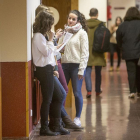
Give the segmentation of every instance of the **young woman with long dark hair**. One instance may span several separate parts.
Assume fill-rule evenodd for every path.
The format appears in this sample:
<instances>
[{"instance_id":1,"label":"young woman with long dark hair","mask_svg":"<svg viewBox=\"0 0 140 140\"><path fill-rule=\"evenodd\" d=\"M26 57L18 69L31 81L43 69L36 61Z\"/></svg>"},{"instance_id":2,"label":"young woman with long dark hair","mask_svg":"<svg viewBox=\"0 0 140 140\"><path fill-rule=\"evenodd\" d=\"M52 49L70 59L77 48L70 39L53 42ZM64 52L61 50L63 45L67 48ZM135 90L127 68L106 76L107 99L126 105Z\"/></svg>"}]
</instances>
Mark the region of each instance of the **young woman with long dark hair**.
<instances>
[{"instance_id":1,"label":"young woman with long dark hair","mask_svg":"<svg viewBox=\"0 0 140 140\"><path fill-rule=\"evenodd\" d=\"M115 21L115 25L111 26L110 31L111 35L110 42L110 67L109 71L113 71L114 70L113 66L114 60L114 52L118 52L117 53L118 60L116 70L119 71L119 69L121 61L121 51L119 47L117 46L116 35L116 31L121 23L122 23L122 18L118 16Z\"/></svg>"},{"instance_id":2,"label":"young woman with long dark hair","mask_svg":"<svg viewBox=\"0 0 140 140\"><path fill-rule=\"evenodd\" d=\"M88 38L87 34L87 30L86 21L84 15L82 14L77 10L74 10L69 13L67 22L67 26L65 26L66 30L67 31L73 33L73 35L72 37L66 45L64 50L64 54L62 56L61 63L62 61L62 66L65 76L67 83L68 84L71 78L73 91L75 98L76 112L76 116L74 120L74 123L79 126L81 126L81 123L80 118L82 110L83 104L83 99L81 89L87 63L89 55ZM62 43L63 39L63 36L59 41L59 43Z\"/></svg>"}]
</instances>

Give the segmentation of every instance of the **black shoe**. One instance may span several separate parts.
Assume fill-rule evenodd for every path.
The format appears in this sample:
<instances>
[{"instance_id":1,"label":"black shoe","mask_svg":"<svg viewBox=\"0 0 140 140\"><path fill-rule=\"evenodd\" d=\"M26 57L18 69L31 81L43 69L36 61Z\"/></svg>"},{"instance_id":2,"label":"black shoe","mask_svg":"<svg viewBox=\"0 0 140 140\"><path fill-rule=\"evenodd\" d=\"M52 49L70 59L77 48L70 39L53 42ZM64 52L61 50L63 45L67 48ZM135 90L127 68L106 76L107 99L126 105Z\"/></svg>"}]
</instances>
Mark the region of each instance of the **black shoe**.
<instances>
[{"instance_id":1,"label":"black shoe","mask_svg":"<svg viewBox=\"0 0 140 140\"><path fill-rule=\"evenodd\" d=\"M86 98L91 98L91 95L86 95Z\"/></svg>"},{"instance_id":2,"label":"black shoe","mask_svg":"<svg viewBox=\"0 0 140 140\"><path fill-rule=\"evenodd\" d=\"M46 127L41 127L40 132L40 136L56 136L60 134L56 132L52 132L49 128L48 126L44 126Z\"/></svg>"},{"instance_id":3,"label":"black shoe","mask_svg":"<svg viewBox=\"0 0 140 140\"><path fill-rule=\"evenodd\" d=\"M87 92L86 98L91 98L91 92Z\"/></svg>"},{"instance_id":4,"label":"black shoe","mask_svg":"<svg viewBox=\"0 0 140 140\"><path fill-rule=\"evenodd\" d=\"M49 127L51 131L56 132L57 132L62 135L69 135L70 133L67 129L63 128L62 123L62 122L61 118L54 118L52 119L51 117Z\"/></svg>"}]
</instances>

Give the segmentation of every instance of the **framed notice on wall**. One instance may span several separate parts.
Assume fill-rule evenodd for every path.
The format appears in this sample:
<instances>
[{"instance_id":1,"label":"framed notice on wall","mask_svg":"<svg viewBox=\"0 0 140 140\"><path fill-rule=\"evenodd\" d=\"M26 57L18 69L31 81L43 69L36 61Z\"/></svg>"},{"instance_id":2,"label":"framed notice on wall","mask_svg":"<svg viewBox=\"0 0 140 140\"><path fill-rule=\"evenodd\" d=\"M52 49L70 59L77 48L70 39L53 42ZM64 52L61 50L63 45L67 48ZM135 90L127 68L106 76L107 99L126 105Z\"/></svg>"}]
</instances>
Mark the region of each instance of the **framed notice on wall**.
<instances>
[{"instance_id":1,"label":"framed notice on wall","mask_svg":"<svg viewBox=\"0 0 140 140\"><path fill-rule=\"evenodd\" d=\"M140 0L136 0L136 6L140 12Z\"/></svg>"}]
</instances>

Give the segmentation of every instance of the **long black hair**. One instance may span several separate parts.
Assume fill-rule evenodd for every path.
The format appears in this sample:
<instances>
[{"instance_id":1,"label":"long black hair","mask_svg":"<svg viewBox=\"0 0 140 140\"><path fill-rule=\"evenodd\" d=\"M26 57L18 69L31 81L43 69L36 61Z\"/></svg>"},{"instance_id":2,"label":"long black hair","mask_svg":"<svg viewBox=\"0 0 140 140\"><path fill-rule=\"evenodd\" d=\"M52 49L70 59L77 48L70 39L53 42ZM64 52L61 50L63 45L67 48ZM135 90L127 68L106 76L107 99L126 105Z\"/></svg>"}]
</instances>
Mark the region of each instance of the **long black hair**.
<instances>
[{"instance_id":1,"label":"long black hair","mask_svg":"<svg viewBox=\"0 0 140 140\"><path fill-rule=\"evenodd\" d=\"M116 17L115 24L117 26L118 26L117 23L118 17L120 20L122 24L123 20L122 19L120 16Z\"/></svg>"}]
</instances>

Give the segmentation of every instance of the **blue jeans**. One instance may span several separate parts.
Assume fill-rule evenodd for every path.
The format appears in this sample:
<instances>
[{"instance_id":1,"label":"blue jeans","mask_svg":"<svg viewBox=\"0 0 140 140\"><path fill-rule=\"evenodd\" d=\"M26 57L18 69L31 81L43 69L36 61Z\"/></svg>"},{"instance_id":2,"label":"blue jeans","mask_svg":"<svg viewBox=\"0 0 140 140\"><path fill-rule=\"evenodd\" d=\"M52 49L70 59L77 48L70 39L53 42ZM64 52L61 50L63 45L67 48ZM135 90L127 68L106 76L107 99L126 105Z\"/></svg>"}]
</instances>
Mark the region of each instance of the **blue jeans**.
<instances>
[{"instance_id":1,"label":"blue jeans","mask_svg":"<svg viewBox=\"0 0 140 140\"><path fill-rule=\"evenodd\" d=\"M61 112L61 116L62 118L68 115L63 105L66 98L66 92L62 85L61 84L59 80L55 75L54 78L54 79L57 83L59 87L61 92L63 95L62 103Z\"/></svg>"},{"instance_id":2,"label":"blue jeans","mask_svg":"<svg viewBox=\"0 0 140 140\"><path fill-rule=\"evenodd\" d=\"M91 92L92 90L92 83L91 78L92 66L87 66L86 71L85 78L86 88L87 92Z\"/></svg>"},{"instance_id":3,"label":"blue jeans","mask_svg":"<svg viewBox=\"0 0 140 140\"><path fill-rule=\"evenodd\" d=\"M73 91L75 97L76 113L76 117L79 117L80 118L82 110L83 104L83 98L81 90L82 86L83 79L81 80L78 79L78 76L79 64L71 63L63 63L62 66L65 76L67 83L68 84L70 80L71 79Z\"/></svg>"},{"instance_id":4,"label":"blue jeans","mask_svg":"<svg viewBox=\"0 0 140 140\"><path fill-rule=\"evenodd\" d=\"M101 91L101 74L102 66L95 66L95 91L98 93L102 92ZM86 88L87 92L91 92L92 90L92 83L91 78L92 66L87 66L86 71L85 78Z\"/></svg>"}]
</instances>

